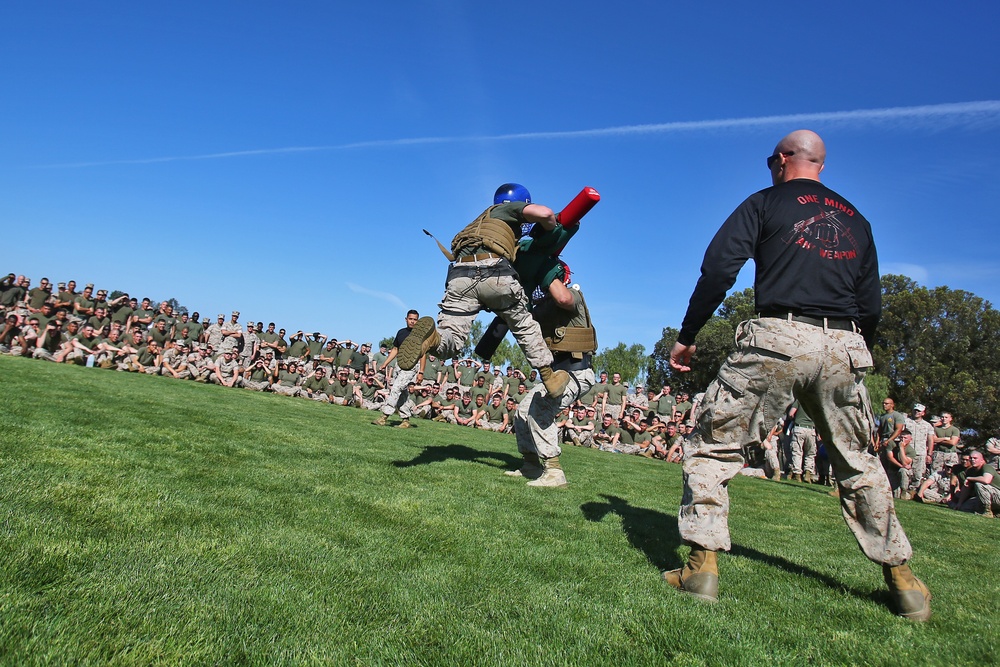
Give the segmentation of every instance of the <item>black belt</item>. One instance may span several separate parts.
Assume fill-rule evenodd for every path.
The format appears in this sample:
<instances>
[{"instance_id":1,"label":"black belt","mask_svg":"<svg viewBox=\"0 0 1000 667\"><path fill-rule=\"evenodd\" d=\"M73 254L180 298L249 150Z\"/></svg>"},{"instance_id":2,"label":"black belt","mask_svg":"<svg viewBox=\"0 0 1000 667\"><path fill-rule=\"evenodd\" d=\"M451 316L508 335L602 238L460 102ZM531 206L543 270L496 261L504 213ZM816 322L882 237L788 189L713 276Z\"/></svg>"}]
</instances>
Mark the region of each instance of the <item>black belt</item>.
<instances>
[{"instance_id":1,"label":"black belt","mask_svg":"<svg viewBox=\"0 0 1000 667\"><path fill-rule=\"evenodd\" d=\"M447 275L446 281L461 277L484 278L506 276L517 277L517 272L508 260L501 258L501 260L495 264L485 266L472 264L465 265L461 265L457 263L450 265Z\"/></svg>"},{"instance_id":2,"label":"black belt","mask_svg":"<svg viewBox=\"0 0 1000 667\"><path fill-rule=\"evenodd\" d=\"M802 323L822 328L858 332L861 331L854 321L850 319L834 318L825 317L821 318L813 317L786 312L780 313L759 313L758 318L773 318Z\"/></svg>"},{"instance_id":3,"label":"black belt","mask_svg":"<svg viewBox=\"0 0 1000 667\"><path fill-rule=\"evenodd\" d=\"M553 355L554 359L550 367L554 370L575 371L584 370L591 367L592 359L591 353L584 353L582 360L573 359L572 353L557 353Z\"/></svg>"}]
</instances>

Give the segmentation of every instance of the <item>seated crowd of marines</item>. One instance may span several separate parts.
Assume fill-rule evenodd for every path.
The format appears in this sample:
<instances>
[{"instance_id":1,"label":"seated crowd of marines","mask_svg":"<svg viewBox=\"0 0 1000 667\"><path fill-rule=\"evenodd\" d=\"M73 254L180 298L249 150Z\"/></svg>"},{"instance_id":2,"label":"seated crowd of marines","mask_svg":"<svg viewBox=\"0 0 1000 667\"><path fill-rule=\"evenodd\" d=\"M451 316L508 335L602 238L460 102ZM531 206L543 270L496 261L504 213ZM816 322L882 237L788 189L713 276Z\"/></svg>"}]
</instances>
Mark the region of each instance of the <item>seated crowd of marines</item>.
<instances>
[{"instance_id":1,"label":"seated crowd of marines","mask_svg":"<svg viewBox=\"0 0 1000 667\"><path fill-rule=\"evenodd\" d=\"M249 389L373 410L381 408L396 369L393 361L381 372L388 346L337 339L317 332L297 331L290 336L272 322L240 322L240 313L219 314L214 322L197 312L176 314L168 301L153 304L149 298L138 299L125 293L109 300L107 290L95 290L91 283L78 293L74 280L54 286L44 277L34 289L27 277L9 274L0 281L0 311L5 323L0 329L0 353L57 362ZM692 406L686 394L672 395L669 386L646 392L638 385L632 393L616 372L609 383L607 371L600 374L600 381L559 417L563 443L677 462L681 461L681 440L693 425L688 419ZM498 366L468 358L445 363L431 356L421 383L411 383L407 390L414 417L506 433L512 432L514 409L539 378L533 369L528 375L509 365L504 373Z\"/></svg>"}]
</instances>

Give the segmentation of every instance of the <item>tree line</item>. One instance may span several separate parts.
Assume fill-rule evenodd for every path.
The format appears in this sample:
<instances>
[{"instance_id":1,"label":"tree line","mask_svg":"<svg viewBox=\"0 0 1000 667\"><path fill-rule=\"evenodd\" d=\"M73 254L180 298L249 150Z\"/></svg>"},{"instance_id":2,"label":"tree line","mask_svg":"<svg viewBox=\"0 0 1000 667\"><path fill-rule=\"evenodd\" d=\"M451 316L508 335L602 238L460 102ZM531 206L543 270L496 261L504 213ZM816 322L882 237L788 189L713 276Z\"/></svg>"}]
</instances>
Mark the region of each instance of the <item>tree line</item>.
<instances>
[{"instance_id":1,"label":"tree line","mask_svg":"<svg viewBox=\"0 0 1000 667\"><path fill-rule=\"evenodd\" d=\"M932 412L950 411L961 428L975 430L974 441L997 435L1000 423L1000 313L986 300L971 293L946 287L927 288L903 275L882 275L883 311L872 352L875 366L865 381L876 409L884 397L891 396L903 409L918 402L927 405ZM675 388L694 393L705 390L734 346L738 323L754 316L754 293L751 287L726 298L717 312L696 337L697 353L690 373L678 373L669 367L669 354L678 334L677 328L666 327L648 362L649 384L655 387L666 381Z\"/></svg>"}]
</instances>

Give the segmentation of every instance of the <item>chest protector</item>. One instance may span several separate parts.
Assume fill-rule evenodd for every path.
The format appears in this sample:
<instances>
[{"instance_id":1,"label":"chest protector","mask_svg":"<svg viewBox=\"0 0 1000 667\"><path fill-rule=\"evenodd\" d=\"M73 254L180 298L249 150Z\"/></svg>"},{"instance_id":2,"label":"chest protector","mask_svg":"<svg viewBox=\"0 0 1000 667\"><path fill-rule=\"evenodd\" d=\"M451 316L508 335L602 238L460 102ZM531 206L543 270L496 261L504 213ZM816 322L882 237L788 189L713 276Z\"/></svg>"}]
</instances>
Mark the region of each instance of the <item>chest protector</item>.
<instances>
[{"instance_id":1,"label":"chest protector","mask_svg":"<svg viewBox=\"0 0 1000 667\"><path fill-rule=\"evenodd\" d=\"M458 257L463 249L471 249L482 247L493 253L499 254L513 263L518 246L515 232L511 225L501 220L489 216L494 207L490 207L475 220L458 233L452 240L451 249L453 256Z\"/></svg>"},{"instance_id":2,"label":"chest protector","mask_svg":"<svg viewBox=\"0 0 1000 667\"><path fill-rule=\"evenodd\" d=\"M596 352L597 348L596 331L593 326L582 292L578 292L579 300L574 311L565 310L557 306L553 300L548 299L533 310L532 315L539 323L545 341L550 351L571 353L572 357L578 360L583 358L583 354Z\"/></svg>"}]
</instances>

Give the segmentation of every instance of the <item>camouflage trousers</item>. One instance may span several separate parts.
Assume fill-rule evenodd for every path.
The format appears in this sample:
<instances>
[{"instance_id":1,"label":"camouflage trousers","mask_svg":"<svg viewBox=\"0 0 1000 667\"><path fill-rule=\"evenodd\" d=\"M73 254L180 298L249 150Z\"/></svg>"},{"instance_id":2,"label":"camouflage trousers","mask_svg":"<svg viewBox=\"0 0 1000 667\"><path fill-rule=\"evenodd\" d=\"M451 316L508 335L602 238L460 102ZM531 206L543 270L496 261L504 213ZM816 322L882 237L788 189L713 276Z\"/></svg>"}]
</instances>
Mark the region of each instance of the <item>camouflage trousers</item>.
<instances>
[{"instance_id":1,"label":"camouflage trousers","mask_svg":"<svg viewBox=\"0 0 1000 667\"><path fill-rule=\"evenodd\" d=\"M954 451L947 452L934 450L932 458L932 469L936 471L946 467L951 468L951 467L959 464L959 453Z\"/></svg>"},{"instance_id":2,"label":"camouflage trousers","mask_svg":"<svg viewBox=\"0 0 1000 667\"><path fill-rule=\"evenodd\" d=\"M816 442L816 432L814 428L795 426L793 430L790 446L791 452L791 467L790 472L794 474L800 474L804 472L815 473L815 458L817 449Z\"/></svg>"},{"instance_id":3,"label":"camouflage trousers","mask_svg":"<svg viewBox=\"0 0 1000 667\"><path fill-rule=\"evenodd\" d=\"M383 414L390 416L397 410L401 418L408 419L411 415L412 404L407 388L409 383L415 381L419 365L412 369L406 370L398 369L394 375L389 394L380 408Z\"/></svg>"},{"instance_id":4,"label":"camouflage trousers","mask_svg":"<svg viewBox=\"0 0 1000 667\"><path fill-rule=\"evenodd\" d=\"M514 419L514 431L519 452L537 455L542 458L551 458L559 456L561 452L559 444L559 429L556 422L556 416L564 409L570 406L594 384L595 378L593 369L570 371L571 381L561 397L552 397L548 395L542 382L535 385L523 398L518 405Z\"/></svg>"},{"instance_id":5,"label":"camouflage trousers","mask_svg":"<svg viewBox=\"0 0 1000 667\"><path fill-rule=\"evenodd\" d=\"M914 456L911 468L911 477L909 486L909 490L914 491L918 490L919 485L926 473L926 467L927 459L926 454L918 454Z\"/></svg>"},{"instance_id":6,"label":"camouflage trousers","mask_svg":"<svg viewBox=\"0 0 1000 667\"><path fill-rule=\"evenodd\" d=\"M730 550L731 544L728 523L729 504L728 483L743 467L742 445L759 443L796 398L813 419L826 447L839 488L842 515L866 556L874 562L898 566L912 558L912 548L895 513L890 485L879 459L867 452L875 432L875 421L863 379L873 362L861 334L775 318L763 318L741 323L736 335L737 349L729 357L705 393L695 431L685 444L684 487L678 521L680 536L686 542L711 550Z\"/></svg>"},{"instance_id":7,"label":"camouflage trousers","mask_svg":"<svg viewBox=\"0 0 1000 667\"><path fill-rule=\"evenodd\" d=\"M244 387L251 390L261 392L266 391L270 387L270 383L266 381L258 381L248 380L244 379Z\"/></svg>"},{"instance_id":8,"label":"camouflage trousers","mask_svg":"<svg viewBox=\"0 0 1000 667\"><path fill-rule=\"evenodd\" d=\"M459 354L466 343L472 324L479 312L487 308L505 321L532 368L548 367L552 362L552 353L545 344L539 324L530 315L527 309L527 298L515 275L503 275L505 266L511 274L507 260L499 259L488 259L483 261L453 264L449 270L444 296L439 308L437 327L441 340L434 354L442 359L452 358Z\"/></svg>"},{"instance_id":9,"label":"camouflage trousers","mask_svg":"<svg viewBox=\"0 0 1000 667\"><path fill-rule=\"evenodd\" d=\"M606 405L603 414L599 416L602 417L607 414L611 415L615 423L617 423L621 416L622 408L622 404Z\"/></svg>"},{"instance_id":10,"label":"camouflage trousers","mask_svg":"<svg viewBox=\"0 0 1000 667\"><path fill-rule=\"evenodd\" d=\"M977 483L975 487L976 496L984 509L996 514L1000 514L1000 489L989 484Z\"/></svg>"}]
</instances>

